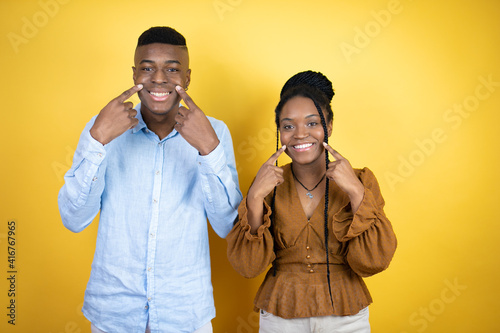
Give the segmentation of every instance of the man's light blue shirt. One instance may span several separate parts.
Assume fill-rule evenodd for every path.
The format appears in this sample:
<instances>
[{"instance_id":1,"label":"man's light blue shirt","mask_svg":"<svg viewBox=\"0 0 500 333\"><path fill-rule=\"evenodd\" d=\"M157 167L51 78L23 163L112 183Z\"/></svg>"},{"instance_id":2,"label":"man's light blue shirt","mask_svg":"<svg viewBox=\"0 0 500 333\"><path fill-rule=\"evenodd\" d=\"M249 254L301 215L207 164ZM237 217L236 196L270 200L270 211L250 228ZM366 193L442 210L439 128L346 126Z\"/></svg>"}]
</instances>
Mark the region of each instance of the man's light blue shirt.
<instances>
[{"instance_id":1,"label":"man's light blue shirt","mask_svg":"<svg viewBox=\"0 0 500 333\"><path fill-rule=\"evenodd\" d=\"M175 129L162 140L148 129L141 116L140 104L136 107L139 124L104 146L90 136L90 132L95 116L87 125L81 135L71 168L65 176L65 181L58 198L60 212L64 225L73 232L79 232L88 226L100 210L99 225L91 274L85 294L83 313L97 327L106 332L144 332L148 321L152 332L193 332L214 318L215 312L211 279L207 218L215 232L223 238L229 233L237 216L237 208L242 198L239 188L231 137L227 126L221 121L208 117L220 141L216 149L206 156L201 156Z\"/></svg>"}]
</instances>

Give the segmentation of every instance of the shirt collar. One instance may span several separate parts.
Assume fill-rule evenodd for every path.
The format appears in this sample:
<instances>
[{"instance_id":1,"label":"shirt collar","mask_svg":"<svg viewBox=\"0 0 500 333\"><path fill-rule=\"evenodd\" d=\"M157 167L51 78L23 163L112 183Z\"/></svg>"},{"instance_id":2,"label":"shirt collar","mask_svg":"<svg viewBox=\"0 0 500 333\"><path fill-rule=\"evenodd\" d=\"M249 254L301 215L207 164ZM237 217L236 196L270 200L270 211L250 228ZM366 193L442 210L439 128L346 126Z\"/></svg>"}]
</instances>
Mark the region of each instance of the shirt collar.
<instances>
[{"instance_id":1,"label":"shirt collar","mask_svg":"<svg viewBox=\"0 0 500 333\"><path fill-rule=\"evenodd\" d=\"M132 130L133 135L143 129L147 128L147 127L142 117L142 115L140 111L141 107L141 103L138 103L134 108L137 112L136 118L140 121L138 123Z\"/></svg>"},{"instance_id":2,"label":"shirt collar","mask_svg":"<svg viewBox=\"0 0 500 333\"><path fill-rule=\"evenodd\" d=\"M133 108L137 111L137 115L135 116L139 121L137 125L133 128L132 129L132 133L135 134L142 130L146 131L150 131L144 121L140 109L141 111L141 103L139 103ZM165 140L172 137L176 136L178 133L174 128L171 133L170 133L163 139Z\"/></svg>"}]
</instances>

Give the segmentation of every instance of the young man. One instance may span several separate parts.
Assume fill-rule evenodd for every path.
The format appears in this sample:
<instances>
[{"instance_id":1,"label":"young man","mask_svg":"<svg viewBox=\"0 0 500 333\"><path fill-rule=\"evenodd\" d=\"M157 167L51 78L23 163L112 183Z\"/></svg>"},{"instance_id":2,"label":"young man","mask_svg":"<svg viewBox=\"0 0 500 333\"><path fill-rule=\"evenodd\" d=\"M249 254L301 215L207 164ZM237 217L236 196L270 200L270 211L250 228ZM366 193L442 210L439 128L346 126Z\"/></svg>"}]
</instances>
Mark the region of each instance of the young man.
<instances>
[{"instance_id":1,"label":"young man","mask_svg":"<svg viewBox=\"0 0 500 333\"><path fill-rule=\"evenodd\" d=\"M110 102L85 127L74 156L73 165L65 176L65 183L59 194L59 208L64 225L73 232L79 232L90 224L100 210L100 218L92 269L85 295L83 313L91 321L93 332L212 332L211 320L215 315L211 278L207 218L218 235L224 238L232 228L242 196L239 189L231 138L227 127L223 122L206 116L186 92L190 82L189 56L184 37L170 27L153 27L140 35L135 54L133 72L134 86ZM134 109L131 102L125 101L137 92L141 102ZM180 106L181 98L187 106Z\"/></svg>"}]
</instances>

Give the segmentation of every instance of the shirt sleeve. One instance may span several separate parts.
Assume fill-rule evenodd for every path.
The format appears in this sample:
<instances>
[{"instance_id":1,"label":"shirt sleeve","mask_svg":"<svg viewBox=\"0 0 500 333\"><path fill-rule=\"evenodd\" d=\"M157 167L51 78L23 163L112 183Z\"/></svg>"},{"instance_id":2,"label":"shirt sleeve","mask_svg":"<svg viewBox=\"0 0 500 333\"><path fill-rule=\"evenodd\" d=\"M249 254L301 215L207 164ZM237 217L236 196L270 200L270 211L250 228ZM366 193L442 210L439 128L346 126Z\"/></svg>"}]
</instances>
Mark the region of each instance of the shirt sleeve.
<instances>
[{"instance_id":1,"label":"shirt sleeve","mask_svg":"<svg viewBox=\"0 0 500 333\"><path fill-rule=\"evenodd\" d=\"M226 125L222 123L218 123L215 127L220 143L210 154L204 156L198 155L198 162L201 175L202 190L204 195L205 207L208 218L214 230L220 237L225 238L231 229L237 217L237 209L242 199L242 195L240 191L231 136Z\"/></svg>"},{"instance_id":2,"label":"shirt sleeve","mask_svg":"<svg viewBox=\"0 0 500 333\"><path fill-rule=\"evenodd\" d=\"M359 175L359 177L365 188L363 201L354 215L349 202L340 211L333 216L333 230L336 238L341 242L348 242L347 261L354 272L363 277L371 276L386 269L392 259L396 249L397 241L391 223L385 214L383 208L385 204L377 181L373 173L369 169L364 168Z\"/></svg>"},{"instance_id":3,"label":"shirt sleeve","mask_svg":"<svg viewBox=\"0 0 500 333\"><path fill-rule=\"evenodd\" d=\"M243 276L247 278L253 278L264 272L269 265L273 262L275 258L273 238L269 230L271 223L270 218L271 210L268 204L264 201L264 214L263 218L264 222L258 229L256 234L250 234L251 227L248 223L248 213L245 199L241 203L238 210L239 216L238 221L226 238L228 245L227 250L228 260L236 271Z\"/></svg>"},{"instance_id":4,"label":"shirt sleeve","mask_svg":"<svg viewBox=\"0 0 500 333\"><path fill-rule=\"evenodd\" d=\"M87 124L81 135L79 142L73 158L73 163L71 167L64 177L65 183L59 192L58 199L59 210L64 226L74 232L80 232L88 226L99 212L102 192L104 188L104 175L106 164L106 148L99 142L90 135L90 129L94 123L95 117Z\"/></svg>"}]
</instances>

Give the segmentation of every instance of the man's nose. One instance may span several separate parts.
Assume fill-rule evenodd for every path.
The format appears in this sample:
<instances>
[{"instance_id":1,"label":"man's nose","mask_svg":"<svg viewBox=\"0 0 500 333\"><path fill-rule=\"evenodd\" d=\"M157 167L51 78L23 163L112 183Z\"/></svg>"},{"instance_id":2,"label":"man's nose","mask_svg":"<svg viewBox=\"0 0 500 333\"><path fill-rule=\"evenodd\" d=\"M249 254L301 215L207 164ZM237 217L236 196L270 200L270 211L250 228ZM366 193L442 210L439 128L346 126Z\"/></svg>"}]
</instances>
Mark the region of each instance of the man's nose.
<instances>
[{"instance_id":1,"label":"man's nose","mask_svg":"<svg viewBox=\"0 0 500 333\"><path fill-rule=\"evenodd\" d=\"M152 78L152 81L155 83L168 83L168 78L167 74L163 71L160 70L155 72Z\"/></svg>"}]
</instances>

